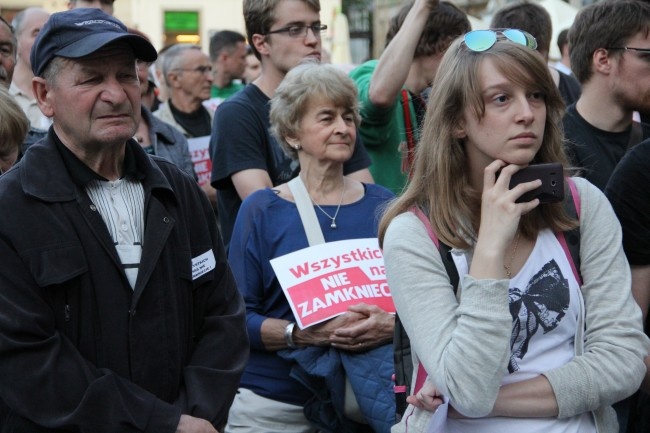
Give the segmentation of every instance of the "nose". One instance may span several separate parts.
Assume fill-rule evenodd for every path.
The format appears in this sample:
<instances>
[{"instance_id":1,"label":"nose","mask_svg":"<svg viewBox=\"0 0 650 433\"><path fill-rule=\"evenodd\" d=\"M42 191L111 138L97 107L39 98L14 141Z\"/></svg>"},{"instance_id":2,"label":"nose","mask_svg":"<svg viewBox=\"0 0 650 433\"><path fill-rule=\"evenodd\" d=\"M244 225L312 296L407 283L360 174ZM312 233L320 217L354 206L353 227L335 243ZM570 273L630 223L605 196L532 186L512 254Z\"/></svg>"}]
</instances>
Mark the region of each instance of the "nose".
<instances>
[{"instance_id":1,"label":"nose","mask_svg":"<svg viewBox=\"0 0 650 433\"><path fill-rule=\"evenodd\" d=\"M519 110L517 114L517 121L527 124L531 123L534 119L535 116L530 102L527 97L522 97L519 106Z\"/></svg>"},{"instance_id":2,"label":"nose","mask_svg":"<svg viewBox=\"0 0 650 433\"><path fill-rule=\"evenodd\" d=\"M122 83L114 77L113 77L106 80L101 96L104 101L114 104L118 104L124 102L127 98L127 94Z\"/></svg>"},{"instance_id":3,"label":"nose","mask_svg":"<svg viewBox=\"0 0 650 433\"><path fill-rule=\"evenodd\" d=\"M350 131L350 126L343 116L337 116L334 125L335 129L334 132L338 134L345 135L349 133Z\"/></svg>"},{"instance_id":4,"label":"nose","mask_svg":"<svg viewBox=\"0 0 650 433\"><path fill-rule=\"evenodd\" d=\"M321 40L319 32L315 31L310 27L307 27L307 32L305 37L304 40L307 45L317 45L320 41Z\"/></svg>"}]
</instances>

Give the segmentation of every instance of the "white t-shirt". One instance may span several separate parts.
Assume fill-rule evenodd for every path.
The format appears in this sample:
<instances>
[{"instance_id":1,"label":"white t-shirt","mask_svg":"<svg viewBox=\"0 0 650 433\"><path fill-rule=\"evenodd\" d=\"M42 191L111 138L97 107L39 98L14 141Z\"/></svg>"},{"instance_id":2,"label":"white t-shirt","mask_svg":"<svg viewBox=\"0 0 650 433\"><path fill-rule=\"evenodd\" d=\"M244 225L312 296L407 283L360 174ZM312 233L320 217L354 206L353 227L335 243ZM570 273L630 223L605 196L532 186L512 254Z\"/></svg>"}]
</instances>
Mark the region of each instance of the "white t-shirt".
<instances>
[{"instance_id":1,"label":"white t-shirt","mask_svg":"<svg viewBox=\"0 0 650 433\"><path fill-rule=\"evenodd\" d=\"M579 317L582 311L583 300L579 285L571 269L569 261L555 235L549 230L543 230L539 234L532 252L522 269L510 281L509 298L512 317L511 358L504 371L502 385L537 377L542 373L561 366L573 359L575 353L574 340ZM511 418L499 417L461 420L447 419L447 433L537 433L596 433L595 424L591 412L567 419L547 418ZM466 272L467 264L457 263L460 272ZM464 256L453 254L453 259L457 262Z\"/></svg>"}]
</instances>

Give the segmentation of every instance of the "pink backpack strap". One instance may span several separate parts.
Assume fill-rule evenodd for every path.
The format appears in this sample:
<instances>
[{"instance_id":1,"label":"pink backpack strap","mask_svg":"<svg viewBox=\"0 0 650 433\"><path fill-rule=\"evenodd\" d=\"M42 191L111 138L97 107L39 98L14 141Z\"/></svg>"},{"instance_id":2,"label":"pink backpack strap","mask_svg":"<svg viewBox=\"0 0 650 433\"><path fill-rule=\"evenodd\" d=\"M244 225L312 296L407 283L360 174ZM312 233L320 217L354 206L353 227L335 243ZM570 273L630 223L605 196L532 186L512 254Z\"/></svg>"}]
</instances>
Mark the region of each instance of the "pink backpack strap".
<instances>
[{"instance_id":1,"label":"pink backpack strap","mask_svg":"<svg viewBox=\"0 0 650 433\"><path fill-rule=\"evenodd\" d=\"M440 249L440 244L438 239L432 228L430 221L427 215L418 207L414 207L410 209L422 222L424 224L428 234L431 239L434 243L437 249Z\"/></svg>"},{"instance_id":2,"label":"pink backpack strap","mask_svg":"<svg viewBox=\"0 0 650 433\"><path fill-rule=\"evenodd\" d=\"M576 266L576 264L571 253L565 237L564 232L557 232L556 236L567 258L577 282L581 287L583 283L581 276ZM564 179L567 183L571 194L578 219L580 218L581 206L580 196L574 181L570 176Z\"/></svg>"},{"instance_id":3,"label":"pink backpack strap","mask_svg":"<svg viewBox=\"0 0 650 433\"><path fill-rule=\"evenodd\" d=\"M422 222L424 225L430 238L433 242L438 250L440 249L440 243L437 236L434 232L429 219L425 213L418 207L413 207L411 210ZM428 375L422 364L418 361L418 368L415 382L412 394L416 394L421 390Z\"/></svg>"}]
</instances>

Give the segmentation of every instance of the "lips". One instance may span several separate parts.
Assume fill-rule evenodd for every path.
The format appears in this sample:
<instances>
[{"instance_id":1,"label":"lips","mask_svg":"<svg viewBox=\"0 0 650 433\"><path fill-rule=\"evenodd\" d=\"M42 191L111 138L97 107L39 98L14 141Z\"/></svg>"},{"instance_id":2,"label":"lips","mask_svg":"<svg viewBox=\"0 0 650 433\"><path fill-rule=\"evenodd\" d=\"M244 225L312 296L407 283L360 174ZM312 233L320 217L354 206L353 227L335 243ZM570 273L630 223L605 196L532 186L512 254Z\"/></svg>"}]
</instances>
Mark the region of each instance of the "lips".
<instances>
[{"instance_id":1,"label":"lips","mask_svg":"<svg viewBox=\"0 0 650 433\"><path fill-rule=\"evenodd\" d=\"M316 59L316 60L320 62L321 60L321 53L319 52L313 52L309 54L308 53L307 57Z\"/></svg>"},{"instance_id":2,"label":"lips","mask_svg":"<svg viewBox=\"0 0 650 433\"><path fill-rule=\"evenodd\" d=\"M533 139L537 138L537 135L531 132L527 132L525 133L521 133L511 139Z\"/></svg>"}]
</instances>

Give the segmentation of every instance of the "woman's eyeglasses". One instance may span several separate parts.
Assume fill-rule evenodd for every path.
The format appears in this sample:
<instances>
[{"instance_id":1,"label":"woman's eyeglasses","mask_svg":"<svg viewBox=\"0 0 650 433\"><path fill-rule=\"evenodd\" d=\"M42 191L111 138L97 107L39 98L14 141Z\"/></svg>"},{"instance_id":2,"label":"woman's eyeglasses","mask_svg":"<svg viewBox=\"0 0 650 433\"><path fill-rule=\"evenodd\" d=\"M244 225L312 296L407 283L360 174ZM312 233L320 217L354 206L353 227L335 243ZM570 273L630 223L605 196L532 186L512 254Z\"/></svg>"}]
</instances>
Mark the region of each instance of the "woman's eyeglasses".
<instances>
[{"instance_id":1,"label":"woman's eyeglasses","mask_svg":"<svg viewBox=\"0 0 650 433\"><path fill-rule=\"evenodd\" d=\"M464 41L466 46L472 51L481 52L488 50L490 48L497 42L499 33L507 39L517 44L525 46L534 50L537 48L537 43L535 38L530 34L524 31L516 29L487 29L485 30L477 30L469 32L464 35Z\"/></svg>"}]
</instances>

